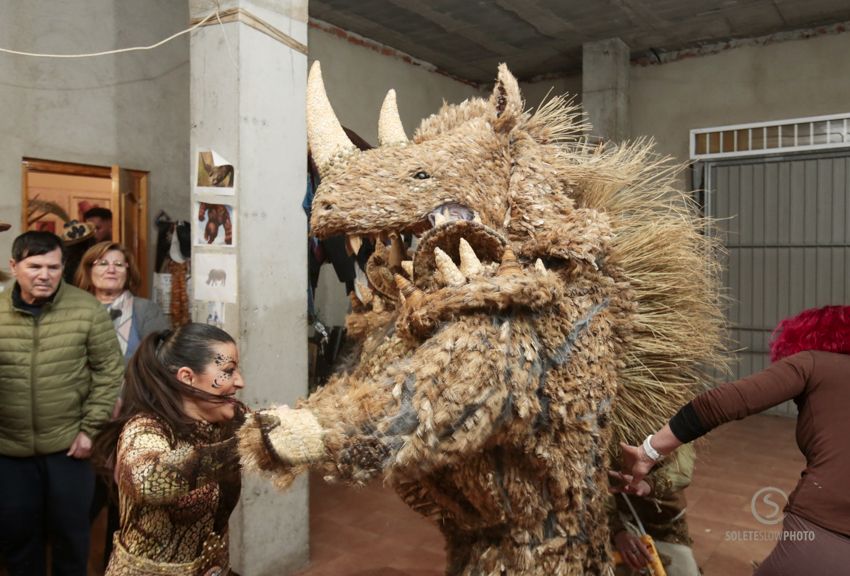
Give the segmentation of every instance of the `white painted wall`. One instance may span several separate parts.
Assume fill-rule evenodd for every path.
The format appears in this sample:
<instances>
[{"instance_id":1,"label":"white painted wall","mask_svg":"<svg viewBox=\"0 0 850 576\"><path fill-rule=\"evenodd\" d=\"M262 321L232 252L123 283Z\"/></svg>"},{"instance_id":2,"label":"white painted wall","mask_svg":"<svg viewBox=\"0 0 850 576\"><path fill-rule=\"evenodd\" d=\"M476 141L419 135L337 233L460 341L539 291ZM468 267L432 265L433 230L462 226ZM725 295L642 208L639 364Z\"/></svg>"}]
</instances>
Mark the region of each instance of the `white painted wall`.
<instances>
[{"instance_id":1,"label":"white painted wall","mask_svg":"<svg viewBox=\"0 0 850 576\"><path fill-rule=\"evenodd\" d=\"M753 122L846 112L850 111L850 33L844 33L758 46L734 48L712 55L648 67L632 66L630 82L630 103L632 136L651 135L656 138L659 152L673 156L682 161L688 160L689 129L747 122Z\"/></svg>"},{"instance_id":2,"label":"white painted wall","mask_svg":"<svg viewBox=\"0 0 850 576\"><path fill-rule=\"evenodd\" d=\"M356 132L372 145L377 145L377 123L381 104L388 90L394 88L397 94L399 113L408 135L412 136L422 119L438 111L443 102L456 103L473 96L486 96L473 87L421 66L405 62L398 58L384 55L362 44L311 26L308 33L309 61L320 60L328 96L341 123ZM327 264L322 267L316 294L316 303L319 319L328 326L343 325L348 303L344 284L339 282L331 265Z\"/></svg>"},{"instance_id":3,"label":"white painted wall","mask_svg":"<svg viewBox=\"0 0 850 576\"><path fill-rule=\"evenodd\" d=\"M13 224L13 229L0 235L0 257L7 260L13 238L20 232L21 210L21 160L23 156L108 166L116 163L125 167L150 171L151 218L164 208L173 218L188 219L189 121L189 55L187 38L182 37L152 51L74 60L39 59L0 53L0 220ZM61 2L46 0L0 3L0 46L27 52L58 53L94 52L123 47L152 44L188 26L188 6L185 1L163 0L96 0ZM155 238L153 227L149 228L149 238ZM153 262L152 244L149 261Z\"/></svg>"},{"instance_id":4,"label":"white painted wall","mask_svg":"<svg viewBox=\"0 0 850 576\"><path fill-rule=\"evenodd\" d=\"M693 128L850 112L850 58L850 32L757 46L744 46L701 57L692 57L661 65L645 66L631 65L629 107L632 138L651 136L655 138L658 151L681 162L689 161L689 130ZM566 93L574 94L580 104L582 80L580 75L520 84L528 107L536 106L551 88L551 94Z\"/></svg>"}]
</instances>

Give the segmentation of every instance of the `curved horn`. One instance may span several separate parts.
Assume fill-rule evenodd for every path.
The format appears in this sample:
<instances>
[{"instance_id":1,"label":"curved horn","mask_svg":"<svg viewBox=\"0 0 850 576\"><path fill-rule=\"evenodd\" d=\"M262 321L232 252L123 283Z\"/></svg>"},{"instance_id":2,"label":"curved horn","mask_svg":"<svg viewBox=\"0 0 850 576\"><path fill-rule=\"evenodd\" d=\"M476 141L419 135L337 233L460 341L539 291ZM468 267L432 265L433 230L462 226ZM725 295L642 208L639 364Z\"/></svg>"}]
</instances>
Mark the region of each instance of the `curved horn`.
<instances>
[{"instance_id":1,"label":"curved horn","mask_svg":"<svg viewBox=\"0 0 850 576\"><path fill-rule=\"evenodd\" d=\"M322 78L321 69L319 61L315 61L311 68L308 78L306 102L307 106L307 124L308 140L313 158L322 173L326 171L330 161L336 156L356 150L354 144L349 140L337 118L327 97Z\"/></svg>"},{"instance_id":2,"label":"curved horn","mask_svg":"<svg viewBox=\"0 0 850 576\"><path fill-rule=\"evenodd\" d=\"M390 89L387 93L383 102L380 113L378 127L378 142L380 146L406 143L408 140L401 121L397 106L396 94L394 89Z\"/></svg>"}]
</instances>

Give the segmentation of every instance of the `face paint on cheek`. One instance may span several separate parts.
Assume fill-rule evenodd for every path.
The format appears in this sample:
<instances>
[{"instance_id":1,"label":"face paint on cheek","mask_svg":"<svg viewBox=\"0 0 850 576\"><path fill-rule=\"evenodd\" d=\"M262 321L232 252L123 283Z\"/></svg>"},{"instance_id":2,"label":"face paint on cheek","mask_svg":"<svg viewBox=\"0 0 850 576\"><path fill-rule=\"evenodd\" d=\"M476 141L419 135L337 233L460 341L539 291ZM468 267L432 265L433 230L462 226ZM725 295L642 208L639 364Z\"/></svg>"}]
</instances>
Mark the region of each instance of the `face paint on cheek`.
<instances>
[{"instance_id":1,"label":"face paint on cheek","mask_svg":"<svg viewBox=\"0 0 850 576\"><path fill-rule=\"evenodd\" d=\"M232 374L222 371L215 376L212 385L213 388L218 389L224 386L225 382L232 379ZM225 354L217 353L214 360L216 366L221 367L226 365L234 361L233 357Z\"/></svg>"},{"instance_id":2,"label":"face paint on cheek","mask_svg":"<svg viewBox=\"0 0 850 576\"><path fill-rule=\"evenodd\" d=\"M217 374L212 383L212 387L217 389L223 387L228 381L232 380L232 373L228 373L222 371Z\"/></svg>"}]
</instances>

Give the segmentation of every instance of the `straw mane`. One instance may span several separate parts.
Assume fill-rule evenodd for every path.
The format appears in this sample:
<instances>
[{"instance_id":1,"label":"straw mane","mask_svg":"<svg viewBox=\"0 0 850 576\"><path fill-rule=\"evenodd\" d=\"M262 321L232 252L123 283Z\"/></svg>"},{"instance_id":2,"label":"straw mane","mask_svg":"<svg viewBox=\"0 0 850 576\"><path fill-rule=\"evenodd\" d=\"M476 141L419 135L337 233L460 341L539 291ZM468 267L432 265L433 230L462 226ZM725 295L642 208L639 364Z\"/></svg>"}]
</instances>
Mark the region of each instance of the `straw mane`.
<instances>
[{"instance_id":1,"label":"straw mane","mask_svg":"<svg viewBox=\"0 0 850 576\"><path fill-rule=\"evenodd\" d=\"M718 254L722 246L705 233L706 225L691 197L682 192L677 176L684 167L654 153L652 140L642 139L620 146L591 144L576 135L586 127L576 122L579 110L559 98L553 98L528 119L529 132L550 133L558 148L547 160L560 175L570 178L569 187L578 206L599 210L608 216L613 234L610 243L610 259L620 268L632 291L635 312L623 367L619 371L619 393L614 409L615 441L638 442L665 423L673 413L713 380L712 371L724 372L727 360L723 339L725 323L721 307Z\"/></svg>"},{"instance_id":2,"label":"straw mane","mask_svg":"<svg viewBox=\"0 0 850 576\"><path fill-rule=\"evenodd\" d=\"M613 414L615 428L614 449L620 441L636 443L661 426L683 405L712 382L714 372L724 372L728 360L723 342L724 322L720 299L718 253L722 246L705 233L706 222L690 196L682 192L677 176L684 167L654 153L652 140L641 139L619 146L608 143L592 143L586 136L590 128L580 108L564 97L556 95L531 112L524 113L513 132L515 141L527 134L531 151L524 159L537 176L532 186L525 186L521 167L513 177L510 240L525 245L541 236L539 220L550 218L557 205L575 203L575 207L596 210L607 216L613 233L608 243L609 263L619 268L631 288L635 311L623 366L619 372L619 391ZM419 143L433 139L491 111L486 100L473 98L458 105L444 105L439 112L423 121L412 141ZM531 259L542 255L531 250L524 255Z\"/></svg>"}]
</instances>

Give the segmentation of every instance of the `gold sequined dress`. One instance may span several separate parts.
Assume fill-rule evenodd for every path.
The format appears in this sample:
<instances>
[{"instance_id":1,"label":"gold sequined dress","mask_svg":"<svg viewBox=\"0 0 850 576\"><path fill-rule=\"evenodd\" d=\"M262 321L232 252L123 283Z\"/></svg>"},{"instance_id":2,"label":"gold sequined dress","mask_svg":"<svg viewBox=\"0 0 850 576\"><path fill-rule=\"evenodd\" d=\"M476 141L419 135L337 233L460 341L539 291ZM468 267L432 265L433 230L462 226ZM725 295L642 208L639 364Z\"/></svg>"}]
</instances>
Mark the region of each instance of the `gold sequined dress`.
<instances>
[{"instance_id":1,"label":"gold sequined dress","mask_svg":"<svg viewBox=\"0 0 850 576\"><path fill-rule=\"evenodd\" d=\"M127 422L120 436L117 455L116 478L119 489L121 528L114 536L114 549L105 576L215 576L229 574L227 529L229 517L238 500L241 485L234 433L235 423L220 425L198 422L186 438L175 438L169 426L158 418L148 415L138 415Z\"/></svg>"}]
</instances>

